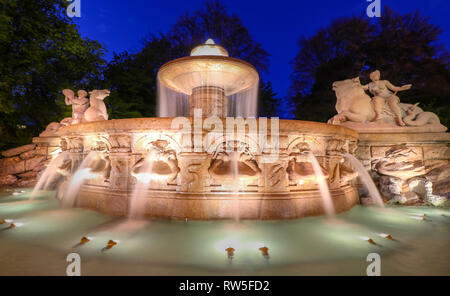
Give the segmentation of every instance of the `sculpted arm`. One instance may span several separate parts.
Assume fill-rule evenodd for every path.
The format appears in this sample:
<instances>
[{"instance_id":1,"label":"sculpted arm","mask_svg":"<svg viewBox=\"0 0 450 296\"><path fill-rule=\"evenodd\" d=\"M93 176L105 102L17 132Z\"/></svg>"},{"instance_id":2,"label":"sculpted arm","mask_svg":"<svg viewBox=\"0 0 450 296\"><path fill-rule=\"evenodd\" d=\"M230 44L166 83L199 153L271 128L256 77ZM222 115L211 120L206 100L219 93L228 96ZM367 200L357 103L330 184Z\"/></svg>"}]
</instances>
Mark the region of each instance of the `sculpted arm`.
<instances>
[{"instance_id":1,"label":"sculpted arm","mask_svg":"<svg viewBox=\"0 0 450 296\"><path fill-rule=\"evenodd\" d=\"M386 87L393 91L401 91L410 89L412 85L411 84L405 85L401 87L399 87L395 86L388 81L386 81Z\"/></svg>"}]
</instances>

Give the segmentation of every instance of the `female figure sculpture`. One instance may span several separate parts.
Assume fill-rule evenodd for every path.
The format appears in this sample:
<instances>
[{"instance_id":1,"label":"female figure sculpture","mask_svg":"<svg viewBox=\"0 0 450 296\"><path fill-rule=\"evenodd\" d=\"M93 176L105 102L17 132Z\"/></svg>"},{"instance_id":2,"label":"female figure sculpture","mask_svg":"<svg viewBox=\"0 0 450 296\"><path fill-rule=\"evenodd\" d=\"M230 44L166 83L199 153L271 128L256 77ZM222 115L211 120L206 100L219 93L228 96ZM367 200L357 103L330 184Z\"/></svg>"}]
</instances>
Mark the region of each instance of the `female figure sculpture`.
<instances>
[{"instance_id":1,"label":"female figure sculpture","mask_svg":"<svg viewBox=\"0 0 450 296\"><path fill-rule=\"evenodd\" d=\"M375 117L372 121L382 120L382 113L384 105L386 100L390 108L394 114L396 119L397 124L401 126L406 126L402 119L402 110L399 105L400 99L396 96L396 92L410 89L412 85L410 84L399 87L395 86L386 80L380 80L380 71L376 70L370 74L370 79L373 81L366 85L362 85L364 90L369 90L372 95L375 95L372 99L375 113ZM390 92L394 91L395 93Z\"/></svg>"}]
</instances>

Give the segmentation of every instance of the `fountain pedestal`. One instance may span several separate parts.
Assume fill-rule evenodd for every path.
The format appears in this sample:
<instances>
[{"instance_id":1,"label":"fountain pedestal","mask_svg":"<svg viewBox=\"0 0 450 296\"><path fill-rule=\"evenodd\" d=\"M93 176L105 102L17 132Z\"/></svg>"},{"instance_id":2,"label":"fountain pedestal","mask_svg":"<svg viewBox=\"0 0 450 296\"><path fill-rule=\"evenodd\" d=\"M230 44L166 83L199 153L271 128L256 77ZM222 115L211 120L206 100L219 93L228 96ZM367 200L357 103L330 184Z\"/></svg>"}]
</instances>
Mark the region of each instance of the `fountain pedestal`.
<instances>
[{"instance_id":1,"label":"fountain pedestal","mask_svg":"<svg viewBox=\"0 0 450 296\"><path fill-rule=\"evenodd\" d=\"M203 117L215 116L220 117L226 117L228 112L227 107L227 97L225 96L225 92L223 88L212 86L203 86L194 88L191 95L189 100L190 106L190 116L194 116L194 109L201 109Z\"/></svg>"}]
</instances>

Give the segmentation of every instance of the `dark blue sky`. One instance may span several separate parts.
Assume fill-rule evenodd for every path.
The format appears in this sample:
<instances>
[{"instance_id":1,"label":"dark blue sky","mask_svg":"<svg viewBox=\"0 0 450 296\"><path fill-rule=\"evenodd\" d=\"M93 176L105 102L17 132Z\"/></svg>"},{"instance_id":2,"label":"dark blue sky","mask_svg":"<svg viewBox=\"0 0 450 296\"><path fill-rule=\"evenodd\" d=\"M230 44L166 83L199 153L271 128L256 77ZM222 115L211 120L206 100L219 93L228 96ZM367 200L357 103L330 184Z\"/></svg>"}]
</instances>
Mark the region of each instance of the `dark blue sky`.
<instances>
[{"instance_id":1,"label":"dark blue sky","mask_svg":"<svg viewBox=\"0 0 450 296\"><path fill-rule=\"evenodd\" d=\"M297 42L301 36L311 36L320 28L326 26L334 19L340 17L364 14L369 3L365 0L222 0L230 12L239 15L255 40L261 43L266 50L271 54L269 73L264 75L265 79L272 82L274 90L281 96L285 96L290 83L289 76L291 72L290 62L298 51ZM82 0L81 18L76 20L82 35L97 40L103 44L109 52L107 58L111 58L113 52L130 51L138 51L141 46L141 39L150 33L167 32L178 17L187 11L197 10L205 1L203 0ZM432 22L445 30L440 39L450 49L450 0L381 0L382 6L386 5L403 14L418 10L425 16L429 16Z\"/></svg>"}]
</instances>

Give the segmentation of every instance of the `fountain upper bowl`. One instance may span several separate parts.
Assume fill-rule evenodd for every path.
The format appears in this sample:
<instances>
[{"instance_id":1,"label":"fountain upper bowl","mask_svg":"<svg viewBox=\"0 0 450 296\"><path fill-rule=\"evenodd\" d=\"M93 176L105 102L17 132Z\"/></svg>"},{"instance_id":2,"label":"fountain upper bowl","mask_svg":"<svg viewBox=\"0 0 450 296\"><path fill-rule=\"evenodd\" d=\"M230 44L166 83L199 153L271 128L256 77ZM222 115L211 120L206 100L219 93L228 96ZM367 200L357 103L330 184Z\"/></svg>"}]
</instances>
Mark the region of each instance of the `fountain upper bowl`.
<instances>
[{"instance_id":1,"label":"fountain upper bowl","mask_svg":"<svg viewBox=\"0 0 450 296\"><path fill-rule=\"evenodd\" d=\"M259 75L256 69L250 64L242 60L225 56L213 56L215 55L201 56L190 56L177 59L164 64L160 69L158 73L158 80L165 86L171 89L184 94L191 95L194 88L204 86L214 86L223 88L226 96L232 95L252 88L259 83Z\"/></svg>"}]
</instances>

